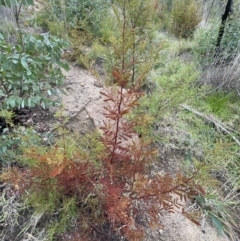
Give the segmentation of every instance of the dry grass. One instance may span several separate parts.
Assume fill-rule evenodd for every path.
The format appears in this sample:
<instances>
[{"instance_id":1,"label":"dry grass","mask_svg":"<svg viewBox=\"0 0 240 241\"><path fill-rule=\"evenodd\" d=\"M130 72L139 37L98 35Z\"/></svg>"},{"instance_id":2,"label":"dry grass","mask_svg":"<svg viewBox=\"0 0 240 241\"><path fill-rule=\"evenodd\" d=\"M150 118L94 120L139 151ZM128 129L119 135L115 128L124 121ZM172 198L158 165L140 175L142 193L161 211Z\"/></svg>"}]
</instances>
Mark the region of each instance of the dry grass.
<instances>
[{"instance_id":1,"label":"dry grass","mask_svg":"<svg viewBox=\"0 0 240 241\"><path fill-rule=\"evenodd\" d=\"M214 89L213 91L219 90L226 91L231 91L235 90L240 96L240 54L239 54L230 61L228 63L220 58L214 59L214 61L208 66L205 69L202 73L201 80L201 84L207 85L211 85Z\"/></svg>"},{"instance_id":2,"label":"dry grass","mask_svg":"<svg viewBox=\"0 0 240 241\"><path fill-rule=\"evenodd\" d=\"M19 196L16 191L11 190L10 188L6 187L0 194L0 241L7 241L9 240L14 241L47 241L46 235L47 235L43 227L41 231L37 226L43 214L38 214L33 212L29 209L25 203Z\"/></svg>"}]
</instances>

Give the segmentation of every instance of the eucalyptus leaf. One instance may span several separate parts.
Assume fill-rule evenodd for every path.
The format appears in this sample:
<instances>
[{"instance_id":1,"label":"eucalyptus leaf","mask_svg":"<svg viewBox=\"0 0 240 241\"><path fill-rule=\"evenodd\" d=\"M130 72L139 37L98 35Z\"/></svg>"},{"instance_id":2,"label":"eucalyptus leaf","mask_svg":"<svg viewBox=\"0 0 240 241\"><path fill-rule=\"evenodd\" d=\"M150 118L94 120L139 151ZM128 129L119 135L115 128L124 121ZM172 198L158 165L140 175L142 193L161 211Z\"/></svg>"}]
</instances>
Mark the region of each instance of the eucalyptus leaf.
<instances>
[{"instance_id":1,"label":"eucalyptus leaf","mask_svg":"<svg viewBox=\"0 0 240 241\"><path fill-rule=\"evenodd\" d=\"M25 103L23 99L21 106L21 108L24 108L25 107Z\"/></svg>"},{"instance_id":2,"label":"eucalyptus leaf","mask_svg":"<svg viewBox=\"0 0 240 241\"><path fill-rule=\"evenodd\" d=\"M1 152L4 153L7 151L7 146L2 146L2 148ZM8 128L4 128L3 133L6 133L8 130Z\"/></svg>"},{"instance_id":3,"label":"eucalyptus leaf","mask_svg":"<svg viewBox=\"0 0 240 241\"><path fill-rule=\"evenodd\" d=\"M9 101L9 105L13 108L15 108L16 104L16 103L15 99L10 99Z\"/></svg>"},{"instance_id":4,"label":"eucalyptus leaf","mask_svg":"<svg viewBox=\"0 0 240 241\"><path fill-rule=\"evenodd\" d=\"M216 227L218 231L222 236L223 232L223 229L221 220L217 217L211 213L211 219L215 227Z\"/></svg>"},{"instance_id":5,"label":"eucalyptus leaf","mask_svg":"<svg viewBox=\"0 0 240 241\"><path fill-rule=\"evenodd\" d=\"M27 74L29 77L32 73L29 68L28 70L27 68Z\"/></svg>"},{"instance_id":6,"label":"eucalyptus leaf","mask_svg":"<svg viewBox=\"0 0 240 241\"><path fill-rule=\"evenodd\" d=\"M34 107L37 105L45 106L49 98L42 100L42 96L44 93L50 96L57 92L54 90L63 83L64 77L60 69L60 68L64 63L61 59L62 47L65 46L63 41L57 38L45 34L44 36L40 35L28 35L24 33L23 36L24 47L20 44L15 45L7 44L7 42L1 34L0 43L3 46L10 46L6 48L1 48L0 69L1 67L0 74L2 81L3 90L0 90L1 99L0 100L0 104L5 108L11 109L16 108Z\"/></svg>"},{"instance_id":7,"label":"eucalyptus leaf","mask_svg":"<svg viewBox=\"0 0 240 241\"><path fill-rule=\"evenodd\" d=\"M201 204L205 204L206 202L206 201L205 197L201 196L193 196L193 198L195 198L198 203Z\"/></svg>"},{"instance_id":8,"label":"eucalyptus leaf","mask_svg":"<svg viewBox=\"0 0 240 241\"><path fill-rule=\"evenodd\" d=\"M23 67L27 70L29 69L28 64L26 61L26 60L23 56L21 59L21 63Z\"/></svg>"}]
</instances>

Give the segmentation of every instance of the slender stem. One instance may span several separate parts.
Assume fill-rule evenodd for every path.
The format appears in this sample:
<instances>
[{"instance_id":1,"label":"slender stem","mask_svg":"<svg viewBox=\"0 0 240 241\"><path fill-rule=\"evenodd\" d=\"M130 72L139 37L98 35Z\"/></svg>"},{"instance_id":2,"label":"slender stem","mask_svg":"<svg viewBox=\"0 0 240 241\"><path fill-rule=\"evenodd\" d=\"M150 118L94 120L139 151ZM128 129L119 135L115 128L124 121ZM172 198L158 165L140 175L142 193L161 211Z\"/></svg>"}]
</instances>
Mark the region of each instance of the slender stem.
<instances>
[{"instance_id":1,"label":"slender stem","mask_svg":"<svg viewBox=\"0 0 240 241\"><path fill-rule=\"evenodd\" d=\"M125 39L126 23L126 0L124 1L123 10L123 21L122 36L122 75L125 71Z\"/></svg>"},{"instance_id":2,"label":"slender stem","mask_svg":"<svg viewBox=\"0 0 240 241\"><path fill-rule=\"evenodd\" d=\"M132 84L134 84L135 80L135 74L136 70L135 66L136 56L136 28L138 20L141 15L141 10L143 10L143 2L142 0L140 7L138 9L138 13L135 19L132 19L131 17L131 26L133 31L132 38L133 43L132 46L132 61L133 65L132 70Z\"/></svg>"},{"instance_id":3,"label":"slender stem","mask_svg":"<svg viewBox=\"0 0 240 241\"><path fill-rule=\"evenodd\" d=\"M134 84L135 76L135 50L136 46L135 41L135 26L133 26L133 32L134 30L133 35L133 39L132 54L132 60L133 64L132 71L132 84Z\"/></svg>"},{"instance_id":4,"label":"slender stem","mask_svg":"<svg viewBox=\"0 0 240 241\"><path fill-rule=\"evenodd\" d=\"M23 2L22 0L19 5L19 7L15 6L17 5L13 6L13 11L16 22L18 28L18 32L22 48L23 48L23 50L25 49L24 46L22 33L21 28L19 22L19 18Z\"/></svg>"},{"instance_id":5,"label":"slender stem","mask_svg":"<svg viewBox=\"0 0 240 241\"><path fill-rule=\"evenodd\" d=\"M113 149L111 154L110 163L112 167L114 160L115 156L115 152L117 148L117 143L119 134L120 120L122 118L120 114L121 112L121 107L123 99L123 88L121 85L120 94L119 93L120 97L118 104L117 102L118 108L117 113L116 126L114 138ZM123 75L125 72L125 40L126 22L126 0L124 2L122 12L123 10L123 18L122 37L122 58L121 65L122 63L121 70L121 74Z\"/></svg>"},{"instance_id":6,"label":"slender stem","mask_svg":"<svg viewBox=\"0 0 240 241\"><path fill-rule=\"evenodd\" d=\"M114 160L116 148L117 148L117 142L119 134L120 120L122 117L120 115L121 110L121 106L123 98L123 89L121 86L120 94L120 98L118 106L118 115L116 121L116 128L115 132L114 141L112 153L110 161L111 166L112 165Z\"/></svg>"}]
</instances>

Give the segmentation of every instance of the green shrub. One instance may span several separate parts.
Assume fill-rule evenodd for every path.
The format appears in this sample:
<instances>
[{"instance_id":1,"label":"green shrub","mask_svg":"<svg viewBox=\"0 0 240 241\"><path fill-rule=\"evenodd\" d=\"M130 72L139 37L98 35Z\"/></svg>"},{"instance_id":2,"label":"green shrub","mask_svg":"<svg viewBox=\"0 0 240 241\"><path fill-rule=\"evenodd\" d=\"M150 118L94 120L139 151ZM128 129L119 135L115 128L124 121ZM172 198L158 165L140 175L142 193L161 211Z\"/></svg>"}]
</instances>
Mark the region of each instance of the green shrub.
<instances>
[{"instance_id":1,"label":"green shrub","mask_svg":"<svg viewBox=\"0 0 240 241\"><path fill-rule=\"evenodd\" d=\"M238 137L238 132L232 132L235 134L229 134L223 133L219 130L217 126L215 127L213 123L209 123L195 114L184 111L182 111L178 114L178 118L176 123L172 129L170 134L167 133L165 137L170 139L172 143L176 143L177 148L184 150L185 153L190 152L192 156L202 160L203 163L210 164L212 167L212 172L219 176L224 180L233 179L233 180L239 177L240 169L238 164L239 158L237 151L239 149L239 145L233 140L232 136ZM219 121L216 117L210 114L203 110L203 107L200 108L201 102L198 100L195 105L197 105L197 111L201 112L205 116L214 120ZM237 180L236 184L239 188L239 180ZM231 116L230 111L227 115ZM229 123L228 127L233 126ZM195 103L192 101L192 105ZM204 105L205 109L207 107ZM237 120L239 120L239 116Z\"/></svg>"},{"instance_id":2,"label":"green shrub","mask_svg":"<svg viewBox=\"0 0 240 241\"><path fill-rule=\"evenodd\" d=\"M67 32L71 29L76 29L81 30L92 33L95 36L100 36L100 28L102 20L105 15L105 11L110 4L110 0L85 0L81 1L75 0L49 0L48 3L47 9L45 9L38 14L36 20L39 25L54 34L59 31L62 35ZM58 25L53 24L55 22L61 23L61 30Z\"/></svg>"},{"instance_id":3,"label":"green shrub","mask_svg":"<svg viewBox=\"0 0 240 241\"><path fill-rule=\"evenodd\" d=\"M195 31L194 38L194 43L193 52L197 60L203 68L206 66L208 66L213 62L214 58L215 44L217 40L217 34L218 28L215 20L213 21L211 21L211 22L207 28L200 28Z\"/></svg>"},{"instance_id":4,"label":"green shrub","mask_svg":"<svg viewBox=\"0 0 240 241\"><path fill-rule=\"evenodd\" d=\"M0 103L2 108L9 109L30 107L34 107L40 105L44 108L54 103L46 94L50 96L58 91L57 87L63 83L64 77L60 68L65 68L66 70L68 66L61 60L61 56L63 49L67 43L55 37L45 34L33 36L29 35L22 35L23 42L14 46L6 42L3 36L0 33L0 87L1 85L0 94Z\"/></svg>"},{"instance_id":5,"label":"green shrub","mask_svg":"<svg viewBox=\"0 0 240 241\"><path fill-rule=\"evenodd\" d=\"M171 30L173 34L174 34L178 37L188 38L188 37L192 36L193 33L196 27L199 23L201 20L200 10L201 8L200 4L195 0L180 0L182 1L174 0L171 12L172 24Z\"/></svg>"},{"instance_id":6,"label":"green shrub","mask_svg":"<svg viewBox=\"0 0 240 241\"><path fill-rule=\"evenodd\" d=\"M193 82L197 79L199 74L194 64L185 63L178 59L170 60L170 58L167 62L165 58L165 62L166 63L162 62L155 71L154 75L152 78L155 85L152 92L149 96L144 96L140 102L141 106L137 110L142 112L147 113L154 118L156 122L162 117L169 111L177 107L181 103L186 102L190 98L194 96L194 93L198 90L192 88Z\"/></svg>"},{"instance_id":7,"label":"green shrub","mask_svg":"<svg viewBox=\"0 0 240 241\"><path fill-rule=\"evenodd\" d=\"M42 140L39 134L38 134L31 128L20 127L18 128L13 129L11 133L8 133L6 129L3 131L5 132L0 135L0 162L2 166L9 165L17 161L20 162L23 149L29 146L36 145L36 146L42 144Z\"/></svg>"}]
</instances>

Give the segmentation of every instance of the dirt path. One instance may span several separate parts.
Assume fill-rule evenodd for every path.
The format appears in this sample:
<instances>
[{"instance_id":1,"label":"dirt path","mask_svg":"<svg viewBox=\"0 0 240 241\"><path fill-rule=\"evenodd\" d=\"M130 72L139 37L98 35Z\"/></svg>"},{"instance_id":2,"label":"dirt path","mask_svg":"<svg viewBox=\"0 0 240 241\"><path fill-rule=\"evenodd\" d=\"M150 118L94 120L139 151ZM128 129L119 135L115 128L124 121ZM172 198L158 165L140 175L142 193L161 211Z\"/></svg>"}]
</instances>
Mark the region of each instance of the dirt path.
<instances>
[{"instance_id":1,"label":"dirt path","mask_svg":"<svg viewBox=\"0 0 240 241\"><path fill-rule=\"evenodd\" d=\"M72 66L71 66L69 71L63 73L66 77L65 88L65 94L62 95L63 114L71 118L67 126L73 131L81 135L85 134L94 130L98 125L99 117L101 120L101 115L99 110L97 107L98 103L102 101L102 97L100 93L102 87L97 86L95 77L90 74L87 70Z\"/></svg>"},{"instance_id":2,"label":"dirt path","mask_svg":"<svg viewBox=\"0 0 240 241\"><path fill-rule=\"evenodd\" d=\"M62 95L62 103L64 107L64 115L70 116L70 120L68 126L71 130L80 134L84 134L92 131L101 124L102 118L101 110L103 99L99 91L104 90L100 87L96 86L96 79L87 70L72 66L71 66L69 71L64 73L66 77L65 87L66 89L66 95ZM218 235L216 229L206 222L200 227L197 226L180 214L168 214L160 218L163 220L164 228L163 230L150 231L146 241L217 241L224 241L229 240L225 237Z\"/></svg>"}]
</instances>

